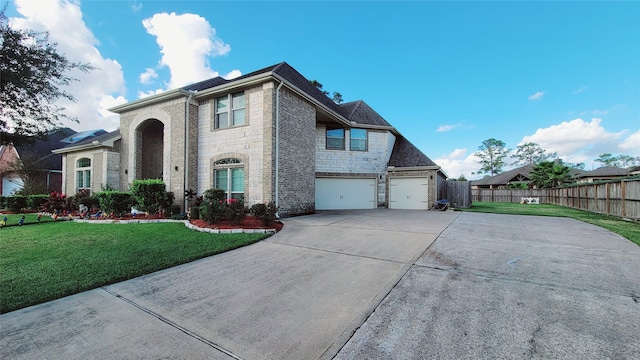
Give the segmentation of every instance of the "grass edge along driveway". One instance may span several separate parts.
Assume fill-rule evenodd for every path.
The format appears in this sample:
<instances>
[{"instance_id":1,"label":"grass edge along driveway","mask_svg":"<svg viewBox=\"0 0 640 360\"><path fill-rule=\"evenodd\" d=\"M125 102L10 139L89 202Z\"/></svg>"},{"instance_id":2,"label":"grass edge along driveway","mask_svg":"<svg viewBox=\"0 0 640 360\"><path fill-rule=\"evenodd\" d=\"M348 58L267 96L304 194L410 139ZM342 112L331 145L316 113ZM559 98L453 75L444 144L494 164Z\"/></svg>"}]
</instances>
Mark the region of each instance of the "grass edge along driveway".
<instances>
[{"instance_id":1,"label":"grass edge along driveway","mask_svg":"<svg viewBox=\"0 0 640 360\"><path fill-rule=\"evenodd\" d=\"M529 204L509 203L487 202L474 202L470 208L456 208L457 211L461 211L504 214L566 217L571 218L601 227L613 232L626 238L637 245L640 245L640 223L636 222L627 221L614 217L560 206L552 204Z\"/></svg>"},{"instance_id":2,"label":"grass edge along driveway","mask_svg":"<svg viewBox=\"0 0 640 360\"><path fill-rule=\"evenodd\" d=\"M0 308L0 313L4 313L150 273L251 244L266 238L270 234L212 234L190 230L181 223L117 224L110 225L63 222L9 227L0 230Z\"/></svg>"}]
</instances>

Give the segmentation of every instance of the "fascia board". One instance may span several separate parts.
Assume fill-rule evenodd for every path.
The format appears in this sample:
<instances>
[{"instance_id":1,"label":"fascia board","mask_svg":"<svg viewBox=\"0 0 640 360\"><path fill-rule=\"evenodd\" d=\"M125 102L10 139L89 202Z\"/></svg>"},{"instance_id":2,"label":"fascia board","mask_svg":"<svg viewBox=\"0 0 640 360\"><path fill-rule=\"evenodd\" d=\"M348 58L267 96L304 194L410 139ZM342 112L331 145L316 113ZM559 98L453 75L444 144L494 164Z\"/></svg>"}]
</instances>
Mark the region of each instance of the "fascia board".
<instances>
[{"instance_id":1,"label":"fascia board","mask_svg":"<svg viewBox=\"0 0 640 360\"><path fill-rule=\"evenodd\" d=\"M82 151L96 148L107 147L113 147L114 142L121 139L121 135L117 136L103 142L93 142L91 143L57 149L52 150L51 152L56 154L60 154L78 151Z\"/></svg>"},{"instance_id":2,"label":"fascia board","mask_svg":"<svg viewBox=\"0 0 640 360\"><path fill-rule=\"evenodd\" d=\"M169 100L176 98L186 96L184 95L189 93L181 89L173 89L161 93L136 100L120 105L107 109L108 111L116 113L122 113L128 111L133 110L137 108L151 105Z\"/></svg>"}]
</instances>

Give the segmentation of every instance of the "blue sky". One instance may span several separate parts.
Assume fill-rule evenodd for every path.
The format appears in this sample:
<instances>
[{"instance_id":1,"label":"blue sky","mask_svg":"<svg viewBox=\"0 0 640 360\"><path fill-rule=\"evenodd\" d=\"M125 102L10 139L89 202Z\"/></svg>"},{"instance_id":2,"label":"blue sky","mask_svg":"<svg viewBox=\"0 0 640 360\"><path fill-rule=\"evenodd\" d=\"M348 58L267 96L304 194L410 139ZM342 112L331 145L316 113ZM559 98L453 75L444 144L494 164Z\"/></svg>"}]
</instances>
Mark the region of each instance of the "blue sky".
<instances>
[{"instance_id":1,"label":"blue sky","mask_svg":"<svg viewBox=\"0 0 640 360\"><path fill-rule=\"evenodd\" d=\"M231 1L107 1L17 0L9 3L8 14L15 26L48 31L62 53L72 60L94 64L101 69L77 77L82 80L70 86L79 103L66 105L70 114L79 117L81 123L70 126L77 130L95 129L116 130L118 117L105 110L121 103L214 76L234 77L286 60L309 79L319 80L327 91L340 91L345 101L364 100L453 177L478 178L479 161L473 154L485 139L494 138L504 141L510 149L522 142L535 142L569 162L585 162L587 169L599 166L592 160L602 153L640 155L640 2L533 2L329 1Z\"/></svg>"}]
</instances>

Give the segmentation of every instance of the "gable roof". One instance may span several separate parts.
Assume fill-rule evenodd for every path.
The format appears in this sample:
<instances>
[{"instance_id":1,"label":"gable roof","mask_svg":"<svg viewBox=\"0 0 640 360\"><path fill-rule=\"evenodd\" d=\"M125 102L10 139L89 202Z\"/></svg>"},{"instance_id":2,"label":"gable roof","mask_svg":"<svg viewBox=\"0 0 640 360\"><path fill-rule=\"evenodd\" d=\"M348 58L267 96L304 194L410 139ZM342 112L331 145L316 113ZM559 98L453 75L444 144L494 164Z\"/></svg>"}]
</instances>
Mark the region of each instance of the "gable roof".
<instances>
[{"instance_id":1,"label":"gable roof","mask_svg":"<svg viewBox=\"0 0 640 360\"><path fill-rule=\"evenodd\" d=\"M380 115L362 100L355 101L338 105L338 109L343 116L354 123L361 124L391 127L391 125Z\"/></svg>"},{"instance_id":2,"label":"gable roof","mask_svg":"<svg viewBox=\"0 0 640 360\"><path fill-rule=\"evenodd\" d=\"M521 180L515 180L521 177L525 178L525 179L530 181L529 174L535 166L535 164L528 164L496 175L472 181L472 185L478 186L501 185L505 185L512 181L523 181Z\"/></svg>"},{"instance_id":3,"label":"gable roof","mask_svg":"<svg viewBox=\"0 0 640 360\"><path fill-rule=\"evenodd\" d=\"M16 147L17 152L23 156L30 153L33 154L39 158L38 162L40 167L47 170L62 170L62 157L52 153L52 150L66 146L67 143L58 141L36 140L35 144L23 145Z\"/></svg>"},{"instance_id":4,"label":"gable roof","mask_svg":"<svg viewBox=\"0 0 640 360\"><path fill-rule=\"evenodd\" d=\"M613 166L605 166L598 168L591 171L585 171L575 177L579 178L600 177L604 176L607 177L623 177L629 175L636 167L626 168L621 168Z\"/></svg>"},{"instance_id":5,"label":"gable roof","mask_svg":"<svg viewBox=\"0 0 640 360\"><path fill-rule=\"evenodd\" d=\"M412 167L435 166L439 166L434 162L414 145L404 137L398 136L396 139L389 161L388 166L399 167Z\"/></svg>"}]
</instances>

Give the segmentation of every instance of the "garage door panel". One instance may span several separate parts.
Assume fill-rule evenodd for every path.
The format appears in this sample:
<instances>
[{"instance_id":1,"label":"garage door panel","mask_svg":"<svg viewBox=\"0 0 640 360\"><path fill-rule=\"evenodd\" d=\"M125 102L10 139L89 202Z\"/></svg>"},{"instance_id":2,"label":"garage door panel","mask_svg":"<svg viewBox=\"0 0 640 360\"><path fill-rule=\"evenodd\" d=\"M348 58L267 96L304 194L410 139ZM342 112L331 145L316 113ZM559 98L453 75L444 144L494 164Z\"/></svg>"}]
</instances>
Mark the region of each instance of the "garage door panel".
<instances>
[{"instance_id":1,"label":"garage door panel","mask_svg":"<svg viewBox=\"0 0 640 360\"><path fill-rule=\"evenodd\" d=\"M372 209L376 207L376 192L375 179L368 178L364 179L360 178L356 179L338 178L316 178L316 184L315 197L317 210L357 209Z\"/></svg>"},{"instance_id":2,"label":"garage door panel","mask_svg":"<svg viewBox=\"0 0 640 360\"><path fill-rule=\"evenodd\" d=\"M391 178L389 184L389 207L393 209L418 209L425 210L429 208L428 189L428 178Z\"/></svg>"}]
</instances>

